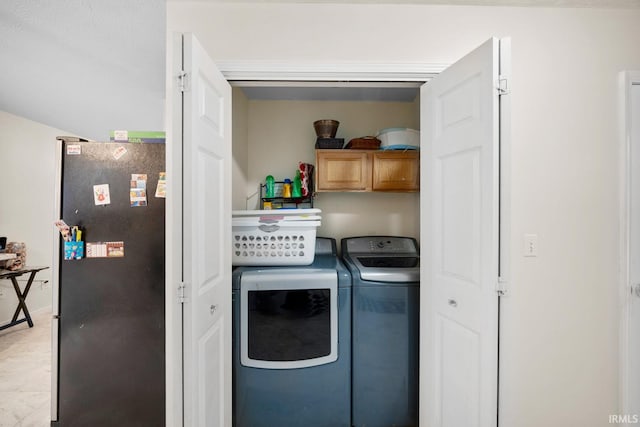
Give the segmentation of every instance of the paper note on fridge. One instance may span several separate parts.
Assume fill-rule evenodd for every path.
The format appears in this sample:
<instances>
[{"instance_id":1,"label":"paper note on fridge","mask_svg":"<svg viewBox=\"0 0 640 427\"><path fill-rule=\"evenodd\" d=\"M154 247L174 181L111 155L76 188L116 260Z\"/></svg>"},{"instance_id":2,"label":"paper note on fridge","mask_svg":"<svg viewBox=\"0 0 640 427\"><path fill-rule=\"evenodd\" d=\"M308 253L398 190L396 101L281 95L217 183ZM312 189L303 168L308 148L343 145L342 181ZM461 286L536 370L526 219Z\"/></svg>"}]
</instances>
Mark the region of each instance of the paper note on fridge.
<instances>
[{"instance_id":1,"label":"paper note on fridge","mask_svg":"<svg viewBox=\"0 0 640 427\"><path fill-rule=\"evenodd\" d=\"M110 204L110 197L109 184L101 184L99 185L94 185L93 187L94 199L95 205L106 205Z\"/></svg>"},{"instance_id":2,"label":"paper note on fridge","mask_svg":"<svg viewBox=\"0 0 640 427\"><path fill-rule=\"evenodd\" d=\"M156 199L157 198L166 198L166 172L160 172L155 194Z\"/></svg>"},{"instance_id":3,"label":"paper note on fridge","mask_svg":"<svg viewBox=\"0 0 640 427\"><path fill-rule=\"evenodd\" d=\"M69 155L81 155L81 145L77 145L73 144L74 145L67 145L66 148L66 154Z\"/></svg>"},{"instance_id":4,"label":"paper note on fridge","mask_svg":"<svg viewBox=\"0 0 640 427\"><path fill-rule=\"evenodd\" d=\"M112 257L124 257L124 241L115 241L113 242L87 242L86 247L86 257L89 258Z\"/></svg>"},{"instance_id":5,"label":"paper note on fridge","mask_svg":"<svg viewBox=\"0 0 640 427\"><path fill-rule=\"evenodd\" d=\"M119 160L127 151L125 147L123 146L119 146L113 153L113 155L114 159Z\"/></svg>"}]
</instances>

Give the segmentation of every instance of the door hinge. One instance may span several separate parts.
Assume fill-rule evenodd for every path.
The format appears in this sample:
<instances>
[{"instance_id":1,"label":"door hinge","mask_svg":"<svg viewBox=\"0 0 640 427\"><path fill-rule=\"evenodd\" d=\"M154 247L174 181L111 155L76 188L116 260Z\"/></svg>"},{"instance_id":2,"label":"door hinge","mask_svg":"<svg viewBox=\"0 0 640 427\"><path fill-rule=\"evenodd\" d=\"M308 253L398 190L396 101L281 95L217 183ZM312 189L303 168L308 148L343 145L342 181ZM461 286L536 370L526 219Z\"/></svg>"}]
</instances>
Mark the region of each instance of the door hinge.
<instances>
[{"instance_id":1,"label":"door hinge","mask_svg":"<svg viewBox=\"0 0 640 427\"><path fill-rule=\"evenodd\" d=\"M186 302L186 298L185 293L186 283L182 282L181 281L178 285L177 290L177 295L178 303L183 304Z\"/></svg>"},{"instance_id":2,"label":"door hinge","mask_svg":"<svg viewBox=\"0 0 640 427\"><path fill-rule=\"evenodd\" d=\"M498 79L496 87L497 91L498 91L498 95L505 95L510 93L509 81L507 77L500 75Z\"/></svg>"},{"instance_id":3,"label":"door hinge","mask_svg":"<svg viewBox=\"0 0 640 427\"><path fill-rule=\"evenodd\" d=\"M178 77L179 86L180 92L185 92L189 90L189 77L188 73L183 70L181 70L177 77Z\"/></svg>"},{"instance_id":4,"label":"door hinge","mask_svg":"<svg viewBox=\"0 0 640 427\"><path fill-rule=\"evenodd\" d=\"M498 277L496 285L496 292L497 292L499 296L506 296L508 291L507 286L508 282L504 279L502 277Z\"/></svg>"}]
</instances>

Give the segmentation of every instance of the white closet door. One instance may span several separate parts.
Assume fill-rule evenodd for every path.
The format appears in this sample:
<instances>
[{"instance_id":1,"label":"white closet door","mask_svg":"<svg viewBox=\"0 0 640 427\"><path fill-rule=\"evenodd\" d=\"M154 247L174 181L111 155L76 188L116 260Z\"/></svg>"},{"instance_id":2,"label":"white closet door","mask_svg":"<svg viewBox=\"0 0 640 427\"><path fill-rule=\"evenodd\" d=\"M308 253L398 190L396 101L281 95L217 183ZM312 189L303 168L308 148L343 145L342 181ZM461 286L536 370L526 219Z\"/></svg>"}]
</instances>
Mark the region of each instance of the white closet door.
<instances>
[{"instance_id":1,"label":"white closet door","mask_svg":"<svg viewBox=\"0 0 640 427\"><path fill-rule=\"evenodd\" d=\"M183 322L183 372L184 426L226 427L231 425L231 210L231 87L193 35L185 34L182 39L183 69L185 73L182 101L182 164L174 167L174 174L167 176L169 180L181 181L182 213L181 229L173 234L182 238L173 240L174 247L169 248L173 260L182 259L182 280L184 284Z\"/></svg>"},{"instance_id":2,"label":"white closet door","mask_svg":"<svg viewBox=\"0 0 640 427\"><path fill-rule=\"evenodd\" d=\"M498 349L498 296L496 289L499 271L499 95L496 87L499 75L499 39L491 39L437 76L421 88L421 168L423 172L421 179L422 268L421 275L421 424L436 427L488 427L497 425Z\"/></svg>"}]
</instances>

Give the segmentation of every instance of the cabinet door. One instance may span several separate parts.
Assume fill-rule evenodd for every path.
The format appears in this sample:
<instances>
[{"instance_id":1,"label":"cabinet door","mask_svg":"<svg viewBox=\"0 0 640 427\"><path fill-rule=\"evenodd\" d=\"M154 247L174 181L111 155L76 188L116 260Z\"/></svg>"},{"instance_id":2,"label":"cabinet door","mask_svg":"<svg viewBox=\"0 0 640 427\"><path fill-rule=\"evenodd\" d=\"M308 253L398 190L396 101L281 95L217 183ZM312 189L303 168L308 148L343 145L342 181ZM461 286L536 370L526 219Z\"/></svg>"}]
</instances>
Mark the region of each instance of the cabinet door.
<instances>
[{"instance_id":1,"label":"cabinet door","mask_svg":"<svg viewBox=\"0 0 640 427\"><path fill-rule=\"evenodd\" d=\"M396 152L390 151L373 152L373 181L372 186L374 191L417 191L419 188L419 160L417 151Z\"/></svg>"},{"instance_id":2,"label":"cabinet door","mask_svg":"<svg viewBox=\"0 0 640 427\"><path fill-rule=\"evenodd\" d=\"M365 152L341 150L316 150L316 167L317 171L316 180L316 191L363 191L371 189L371 182L368 161L369 153Z\"/></svg>"}]
</instances>

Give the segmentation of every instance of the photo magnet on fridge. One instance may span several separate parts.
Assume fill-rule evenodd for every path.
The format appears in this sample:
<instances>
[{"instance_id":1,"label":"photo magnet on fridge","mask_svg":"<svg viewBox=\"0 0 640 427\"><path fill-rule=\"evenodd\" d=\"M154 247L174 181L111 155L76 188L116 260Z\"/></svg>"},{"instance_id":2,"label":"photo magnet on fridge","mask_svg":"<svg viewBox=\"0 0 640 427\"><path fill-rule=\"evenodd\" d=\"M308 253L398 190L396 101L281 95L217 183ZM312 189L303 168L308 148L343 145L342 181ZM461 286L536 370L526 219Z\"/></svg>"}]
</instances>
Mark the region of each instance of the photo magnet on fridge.
<instances>
[{"instance_id":1,"label":"photo magnet on fridge","mask_svg":"<svg viewBox=\"0 0 640 427\"><path fill-rule=\"evenodd\" d=\"M147 196L146 192L147 174L131 174L130 195L130 203L131 207L147 206Z\"/></svg>"},{"instance_id":2,"label":"photo magnet on fridge","mask_svg":"<svg viewBox=\"0 0 640 427\"><path fill-rule=\"evenodd\" d=\"M147 206L147 202L146 189L142 188L130 188L130 203L131 207Z\"/></svg>"}]
</instances>

